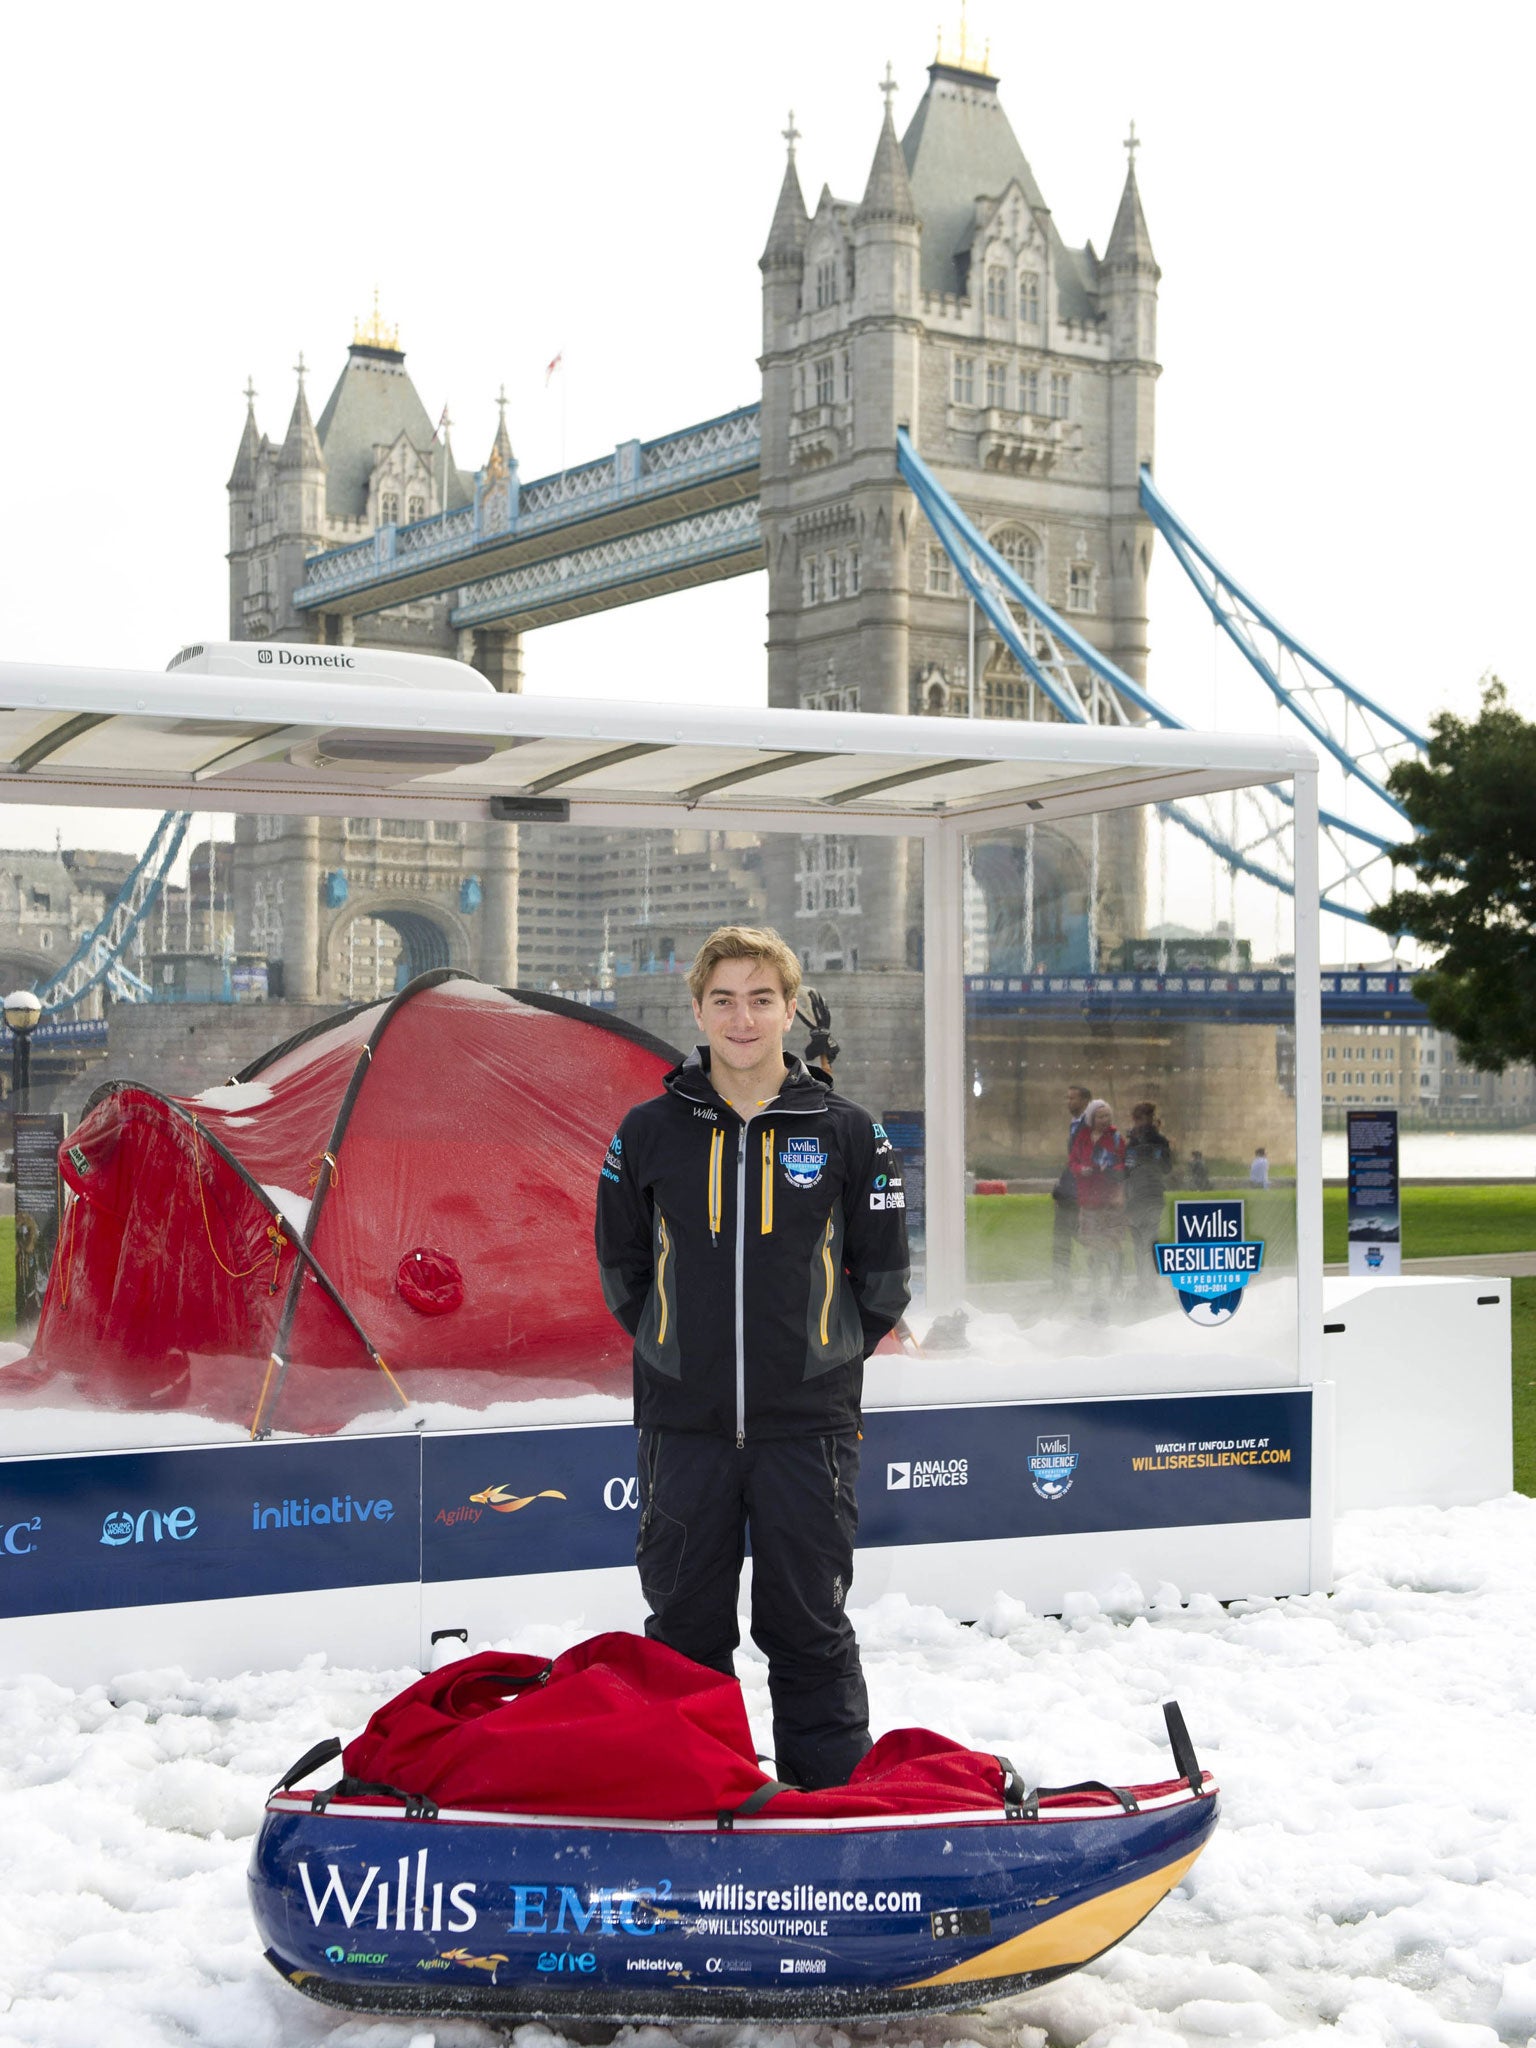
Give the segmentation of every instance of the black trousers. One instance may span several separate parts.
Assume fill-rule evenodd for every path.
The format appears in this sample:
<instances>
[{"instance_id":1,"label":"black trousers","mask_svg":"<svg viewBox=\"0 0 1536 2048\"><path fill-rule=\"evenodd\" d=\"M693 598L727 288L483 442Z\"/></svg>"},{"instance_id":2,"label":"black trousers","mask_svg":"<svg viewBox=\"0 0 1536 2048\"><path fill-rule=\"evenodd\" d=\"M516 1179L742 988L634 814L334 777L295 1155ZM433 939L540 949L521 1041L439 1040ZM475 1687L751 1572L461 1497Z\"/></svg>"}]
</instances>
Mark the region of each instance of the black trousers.
<instances>
[{"instance_id":1,"label":"black trousers","mask_svg":"<svg viewBox=\"0 0 1536 2048\"><path fill-rule=\"evenodd\" d=\"M699 1663L730 1675L739 1638L736 1600L749 1527L753 1562L750 1634L769 1662L775 1757L780 1777L807 1790L842 1784L870 1746L867 1697L855 1633L844 1609L852 1578L859 1448L856 1435L804 1436L750 1443L740 1451L722 1436L642 1429L638 1446L640 1501L637 1565L650 1613L646 1633Z\"/></svg>"},{"instance_id":2,"label":"black trousers","mask_svg":"<svg viewBox=\"0 0 1536 2048\"><path fill-rule=\"evenodd\" d=\"M1079 1206L1075 1198L1069 1200L1053 1199L1052 1265L1054 1278L1059 1283L1067 1283L1071 1280L1073 1247L1078 1238Z\"/></svg>"}]
</instances>

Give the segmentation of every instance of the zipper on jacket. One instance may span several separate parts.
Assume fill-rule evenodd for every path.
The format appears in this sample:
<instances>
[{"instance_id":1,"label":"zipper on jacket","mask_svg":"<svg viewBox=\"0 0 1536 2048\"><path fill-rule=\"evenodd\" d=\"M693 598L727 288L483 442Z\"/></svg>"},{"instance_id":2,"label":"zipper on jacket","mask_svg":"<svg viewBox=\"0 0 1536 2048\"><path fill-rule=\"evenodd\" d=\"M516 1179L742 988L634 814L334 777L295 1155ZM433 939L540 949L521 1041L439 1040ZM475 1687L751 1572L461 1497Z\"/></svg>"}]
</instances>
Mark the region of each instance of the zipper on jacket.
<instances>
[{"instance_id":1,"label":"zipper on jacket","mask_svg":"<svg viewBox=\"0 0 1536 2048\"><path fill-rule=\"evenodd\" d=\"M743 1450L745 1439L745 1355L744 1310L745 1208L748 1126L744 1121L739 1130L736 1184L735 1292L736 1447Z\"/></svg>"},{"instance_id":2,"label":"zipper on jacket","mask_svg":"<svg viewBox=\"0 0 1536 2048\"><path fill-rule=\"evenodd\" d=\"M657 1263L656 1280L659 1302L657 1342L659 1348L665 1341L668 1319L668 1307L665 1289L665 1272L670 1250L670 1239L665 1217L658 1212L658 1223L660 1251Z\"/></svg>"},{"instance_id":3,"label":"zipper on jacket","mask_svg":"<svg viewBox=\"0 0 1536 2048\"><path fill-rule=\"evenodd\" d=\"M710 1132L710 1146L708 1192L708 1216L712 1245L717 1245L722 1218L724 1129L717 1126Z\"/></svg>"},{"instance_id":4,"label":"zipper on jacket","mask_svg":"<svg viewBox=\"0 0 1536 2048\"><path fill-rule=\"evenodd\" d=\"M835 1285L834 1269L830 1249L834 1226L833 1216L829 1214L822 1246L822 1256L826 1279L826 1289L820 1321L820 1343L825 1348L829 1343L829 1320Z\"/></svg>"},{"instance_id":5,"label":"zipper on jacket","mask_svg":"<svg viewBox=\"0 0 1536 2048\"><path fill-rule=\"evenodd\" d=\"M763 1235L773 1234L774 1187L773 1170L775 1133L771 1125L762 1135L762 1173L760 1203L760 1230Z\"/></svg>"}]
</instances>

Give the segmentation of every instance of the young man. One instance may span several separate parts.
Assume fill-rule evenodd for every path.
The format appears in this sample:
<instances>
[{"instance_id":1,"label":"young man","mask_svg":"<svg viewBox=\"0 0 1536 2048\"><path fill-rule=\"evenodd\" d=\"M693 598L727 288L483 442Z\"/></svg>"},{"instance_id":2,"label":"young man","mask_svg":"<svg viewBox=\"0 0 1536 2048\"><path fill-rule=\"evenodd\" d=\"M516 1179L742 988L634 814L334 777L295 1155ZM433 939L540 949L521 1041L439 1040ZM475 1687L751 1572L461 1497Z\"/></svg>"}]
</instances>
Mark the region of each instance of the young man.
<instances>
[{"instance_id":1,"label":"young man","mask_svg":"<svg viewBox=\"0 0 1536 2048\"><path fill-rule=\"evenodd\" d=\"M735 1611L747 1528L753 1541L752 1637L769 1659L776 1765L782 1779L808 1789L843 1783L870 1744L866 1693L846 1601L852 1575L863 1361L901 1316L909 1298L902 1167L881 1127L784 1048L801 979L795 953L771 930L723 926L704 943L688 976L702 1044L664 1078L664 1092L626 1115L600 1172L595 1240L606 1302L632 1337L641 1511L636 1556L653 1636L700 1663L730 1674L739 1635Z\"/></svg>"},{"instance_id":2,"label":"young man","mask_svg":"<svg viewBox=\"0 0 1536 2048\"><path fill-rule=\"evenodd\" d=\"M1072 1084L1067 1088L1066 1101L1069 1123L1067 1150L1069 1163L1064 1166L1052 1191L1053 1211L1052 1262L1053 1282L1061 1294L1070 1293L1072 1273L1072 1248L1078 1237L1078 1190L1070 1162L1073 1148L1083 1124L1084 1114L1091 1098L1089 1090L1080 1084Z\"/></svg>"}]
</instances>

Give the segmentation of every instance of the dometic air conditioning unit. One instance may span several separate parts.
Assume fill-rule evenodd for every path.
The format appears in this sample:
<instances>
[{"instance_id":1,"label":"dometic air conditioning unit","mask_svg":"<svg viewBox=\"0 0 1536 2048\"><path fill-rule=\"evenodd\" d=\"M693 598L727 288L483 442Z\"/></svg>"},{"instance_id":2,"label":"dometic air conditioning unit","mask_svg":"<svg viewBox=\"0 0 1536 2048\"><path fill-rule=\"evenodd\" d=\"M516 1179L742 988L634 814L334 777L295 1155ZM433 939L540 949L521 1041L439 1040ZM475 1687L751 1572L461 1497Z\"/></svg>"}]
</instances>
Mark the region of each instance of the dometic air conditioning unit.
<instances>
[{"instance_id":1,"label":"dometic air conditioning unit","mask_svg":"<svg viewBox=\"0 0 1536 2048\"><path fill-rule=\"evenodd\" d=\"M168 666L180 676L199 675L260 687L263 682L339 684L375 690L425 690L477 695L495 694L493 685L471 666L448 658L367 647L332 647L280 642L207 642L188 644ZM335 774L415 776L482 763L498 750L498 741L482 736L394 730L332 729L290 748L287 759L294 765Z\"/></svg>"}]
</instances>

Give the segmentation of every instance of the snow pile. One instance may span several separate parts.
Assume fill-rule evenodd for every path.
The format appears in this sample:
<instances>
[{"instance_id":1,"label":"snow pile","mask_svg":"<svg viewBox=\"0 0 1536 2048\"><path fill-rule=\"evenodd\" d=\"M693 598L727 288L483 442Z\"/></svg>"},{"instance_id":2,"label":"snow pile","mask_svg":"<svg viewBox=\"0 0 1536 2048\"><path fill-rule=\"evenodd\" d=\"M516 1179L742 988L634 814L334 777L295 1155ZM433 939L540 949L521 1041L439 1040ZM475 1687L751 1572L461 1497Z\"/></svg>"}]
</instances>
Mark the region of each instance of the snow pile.
<instances>
[{"instance_id":1,"label":"snow pile","mask_svg":"<svg viewBox=\"0 0 1536 2048\"><path fill-rule=\"evenodd\" d=\"M1536 2032L1536 1501L1514 1497L1475 1510L1383 1509L1341 1519L1335 1595L1220 1605L1122 1581L1108 1597L1074 1596L1062 1620L1040 1619L1000 1592L974 1629L893 1595L858 1613L876 1726L924 1724L1009 1755L1030 1778L1139 1780L1166 1773L1158 1699L1174 1692L1224 1796L1225 1822L1184 1886L1119 1948L1078 1976L984 2013L848 2028L646 2030L621 2037L641 2048L847 2048L850 2042L1026 2048L1209 2048L1213 2042L1341 2042L1352 2048L1496 2048ZM211 1682L157 1670L73 1694L40 1677L0 1687L0 2045L18 2048L305 2048L488 2048L506 2035L471 2023L346 2020L301 2000L261 1961L246 1908L243 1871L267 1786L322 1734L348 1735L412 1672L334 1670L313 1659L296 1671ZM740 1665L759 1744L768 1744L765 1666L744 1655ZM569 1638L545 1627L509 1638L512 1647L549 1653ZM520 2048L558 2048L558 2032L519 2029Z\"/></svg>"}]
</instances>

